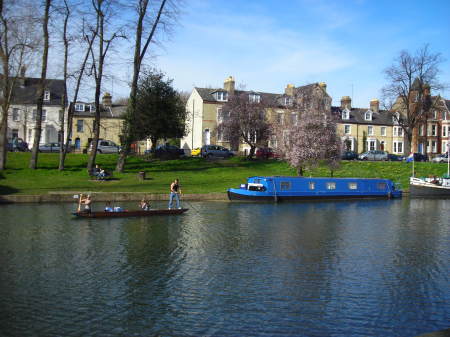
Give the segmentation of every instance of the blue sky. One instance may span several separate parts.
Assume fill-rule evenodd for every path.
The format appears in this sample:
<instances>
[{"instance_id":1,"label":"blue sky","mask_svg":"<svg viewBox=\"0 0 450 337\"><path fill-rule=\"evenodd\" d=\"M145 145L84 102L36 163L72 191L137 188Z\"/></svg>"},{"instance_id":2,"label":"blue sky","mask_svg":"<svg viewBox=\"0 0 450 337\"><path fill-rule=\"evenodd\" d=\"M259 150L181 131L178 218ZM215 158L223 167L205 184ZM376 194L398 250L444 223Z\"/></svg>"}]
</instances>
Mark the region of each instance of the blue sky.
<instances>
[{"instance_id":1,"label":"blue sky","mask_svg":"<svg viewBox=\"0 0 450 337\"><path fill-rule=\"evenodd\" d=\"M381 89L385 83L383 72L403 48L413 52L428 42L433 52L440 52L446 60L442 65L441 81L450 84L450 0L415 1L353 0L330 1L322 0L292 0L286 1L264 0L186 0L183 12L170 40L163 43L163 48L158 49L154 64L174 80L174 85L178 90L191 91L194 86L221 87L226 76L234 76L237 84L244 84L248 90L278 93L283 92L286 84L291 83L297 86L314 82L326 82L328 91L336 106L344 95L352 96L354 107L368 107L370 99L379 98ZM447 88L441 94L450 100L450 92Z\"/></svg>"}]
</instances>

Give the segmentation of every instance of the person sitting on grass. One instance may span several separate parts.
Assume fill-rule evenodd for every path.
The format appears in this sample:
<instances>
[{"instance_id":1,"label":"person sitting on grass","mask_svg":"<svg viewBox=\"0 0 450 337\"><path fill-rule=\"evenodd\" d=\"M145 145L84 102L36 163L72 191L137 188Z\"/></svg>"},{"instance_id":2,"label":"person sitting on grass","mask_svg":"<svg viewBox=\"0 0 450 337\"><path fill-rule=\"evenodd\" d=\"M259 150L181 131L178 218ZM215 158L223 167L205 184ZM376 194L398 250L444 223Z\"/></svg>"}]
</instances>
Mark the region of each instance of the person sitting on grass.
<instances>
[{"instance_id":1,"label":"person sitting on grass","mask_svg":"<svg viewBox=\"0 0 450 337\"><path fill-rule=\"evenodd\" d=\"M99 165L97 163L93 171L93 175L99 180L104 180L106 176L106 173L104 169L101 169Z\"/></svg>"}]
</instances>

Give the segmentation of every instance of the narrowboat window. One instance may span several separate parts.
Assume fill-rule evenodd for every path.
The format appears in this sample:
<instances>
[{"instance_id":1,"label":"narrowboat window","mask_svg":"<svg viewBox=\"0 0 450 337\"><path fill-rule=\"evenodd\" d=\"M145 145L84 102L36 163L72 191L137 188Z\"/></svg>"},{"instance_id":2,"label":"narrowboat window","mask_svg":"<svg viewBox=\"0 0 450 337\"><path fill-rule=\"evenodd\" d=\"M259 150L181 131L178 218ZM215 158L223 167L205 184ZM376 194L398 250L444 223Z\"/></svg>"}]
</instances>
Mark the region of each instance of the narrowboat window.
<instances>
[{"instance_id":1,"label":"narrowboat window","mask_svg":"<svg viewBox=\"0 0 450 337\"><path fill-rule=\"evenodd\" d=\"M384 183L378 183L377 185L377 189L381 190L385 190L386 188L386 183L382 182Z\"/></svg>"},{"instance_id":2,"label":"narrowboat window","mask_svg":"<svg viewBox=\"0 0 450 337\"><path fill-rule=\"evenodd\" d=\"M357 183L355 182L351 182L348 184L348 188L351 190L355 190L359 187L357 187Z\"/></svg>"},{"instance_id":3,"label":"narrowboat window","mask_svg":"<svg viewBox=\"0 0 450 337\"><path fill-rule=\"evenodd\" d=\"M254 179L254 183L260 184L258 183L260 183L260 179Z\"/></svg>"},{"instance_id":4,"label":"narrowboat window","mask_svg":"<svg viewBox=\"0 0 450 337\"><path fill-rule=\"evenodd\" d=\"M309 182L309 188L310 190L314 190L315 188L315 182Z\"/></svg>"},{"instance_id":5,"label":"narrowboat window","mask_svg":"<svg viewBox=\"0 0 450 337\"><path fill-rule=\"evenodd\" d=\"M327 182L326 184L327 190L332 190L336 189L336 183L334 182Z\"/></svg>"},{"instance_id":6,"label":"narrowboat window","mask_svg":"<svg viewBox=\"0 0 450 337\"><path fill-rule=\"evenodd\" d=\"M280 189L283 190L287 190L291 189L291 183L289 182L281 182L280 185Z\"/></svg>"}]
</instances>

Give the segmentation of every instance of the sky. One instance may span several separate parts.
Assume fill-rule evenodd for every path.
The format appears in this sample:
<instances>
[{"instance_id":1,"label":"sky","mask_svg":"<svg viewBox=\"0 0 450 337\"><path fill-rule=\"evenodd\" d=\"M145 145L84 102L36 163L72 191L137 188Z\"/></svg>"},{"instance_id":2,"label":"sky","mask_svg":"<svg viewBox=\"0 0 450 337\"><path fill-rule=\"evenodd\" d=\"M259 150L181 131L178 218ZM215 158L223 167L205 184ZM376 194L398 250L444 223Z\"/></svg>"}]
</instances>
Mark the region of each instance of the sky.
<instances>
[{"instance_id":1,"label":"sky","mask_svg":"<svg viewBox=\"0 0 450 337\"><path fill-rule=\"evenodd\" d=\"M191 92L194 86L220 88L227 76L234 76L237 86L244 86L248 90L275 93L283 93L287 84L298 86L316 82L325 82L334 105L339 105L342 96L350 96L354 107L367 108L371 99L380 97L381 88L387 83L382 70L391 65L402 49L414 52L428 43L432 52L441 54L445 60L442 64L440 80L449 86L439 94L450 99L450 0L409 1L399 0L291 0L287 1L271 0L185 0L179 20L169 39L162 42L161 46L153 49L152 64L172 78L175 89ZM113 84L116 95L125 96L128 89L118 82Z\"/></svg>"}]
</instances>

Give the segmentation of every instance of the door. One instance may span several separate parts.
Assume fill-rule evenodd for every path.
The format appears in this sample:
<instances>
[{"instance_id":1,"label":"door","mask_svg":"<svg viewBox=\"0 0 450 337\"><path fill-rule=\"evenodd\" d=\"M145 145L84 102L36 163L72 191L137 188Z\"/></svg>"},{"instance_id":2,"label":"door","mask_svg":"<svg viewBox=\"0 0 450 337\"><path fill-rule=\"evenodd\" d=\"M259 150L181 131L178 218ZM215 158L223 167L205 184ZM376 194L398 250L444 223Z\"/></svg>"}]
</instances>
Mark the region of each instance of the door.
<instances>
[{"instance_id":1,"label":"door","mask_svg":"<svg viewBox=\"0 0 450 337\"><path fill-rule=\"evenodd\" d=\"M204 132L204 145L210 145L210 131L209 129L205 129Z\"/></svg>"}]
</instances>

